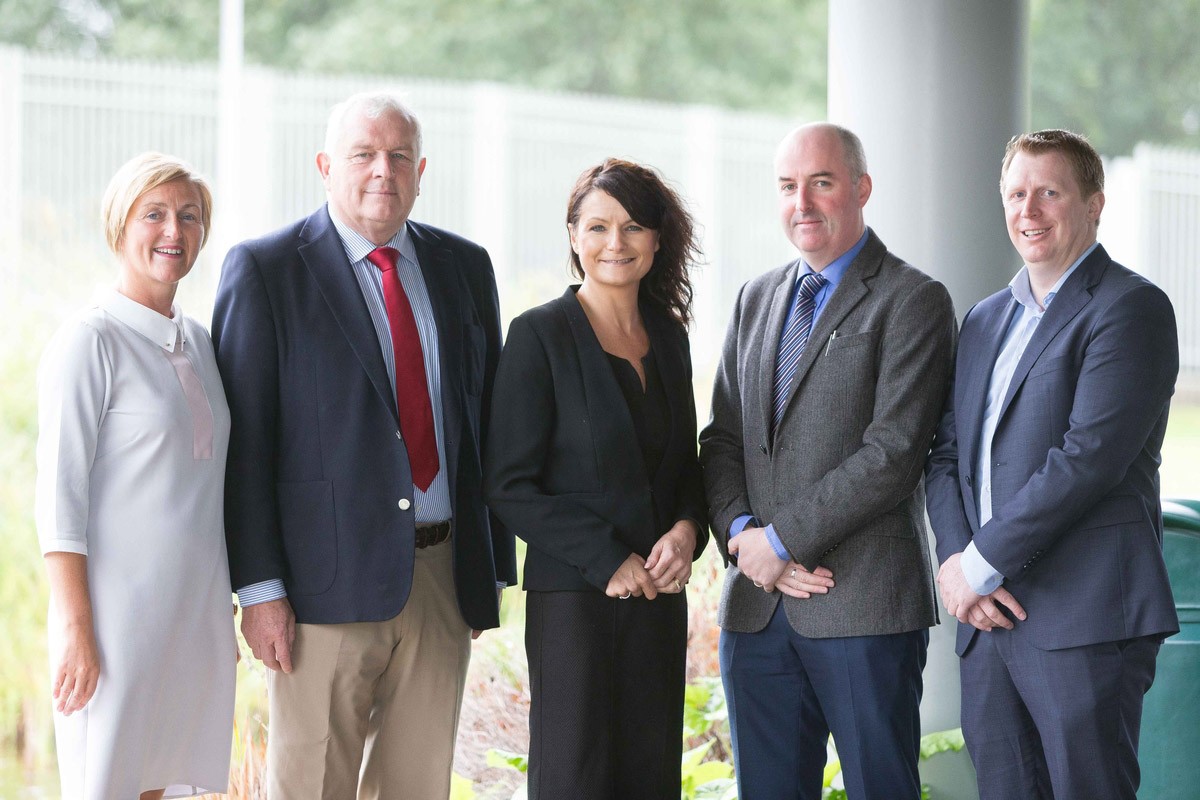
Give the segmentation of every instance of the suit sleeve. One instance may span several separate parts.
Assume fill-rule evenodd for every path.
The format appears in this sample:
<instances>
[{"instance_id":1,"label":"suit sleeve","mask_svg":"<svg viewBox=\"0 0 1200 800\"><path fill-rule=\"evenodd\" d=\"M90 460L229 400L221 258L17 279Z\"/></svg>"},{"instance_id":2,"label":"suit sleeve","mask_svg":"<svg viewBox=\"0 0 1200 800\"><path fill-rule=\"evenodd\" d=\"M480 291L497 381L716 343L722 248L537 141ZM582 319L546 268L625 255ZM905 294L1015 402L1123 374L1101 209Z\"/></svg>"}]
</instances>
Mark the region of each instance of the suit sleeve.
<instances>
[{"instance_id":1,"label":"suit sleeve","mask_svg":"<svg viewBox=\"0 0 1200 800\"><path fill-rule=\"evenodd\" d=\"M578 569L585 580L603 590L611 577L630 554L630 548L619 541L615 527L574 500L569 494L550 494L543 486L542 473L553 443L556 417L554 376L547 353L535 330L520 316L512 321L496 376L492 398L493 414L504 419L506 424L490 427L487 443L485 485L489 506L514 533L544 553Z\"/></svg>"},{"instance_id":2,"label":"suit sleeve","mask_svg":"<svg viewBox=\"0 0 1200 800\"><path fill-rule=\"evenodd\" d=\"M872 419L864 431L858 448L812 486L797 488L792 501L781 506L772 523L794 560L814 569L826 552L900 504L918 486L943 404L951 365L956 326L951 299L941 283L925 280L892 307L882 333Z\"/></svg>"},{"instance_id":3,"label":"suit sleeve","mask_svg":"<svg viewBox=\"0 0 1200 800\"><path fill-rule=\"evenodd\" d=\"M277 337L270 301L256 257L245 245L238 245L226 255L215 300L212 333L216 355L230 411L231 425L225 487L225 526L232 587L239 589L262 581L286 578L276 494L279 400Z\"/></svg>"},{"instance_id":4,"label":"suit sleeve","mask_svg":"<svg viewBox=\"0 0 1200 800\"><path fill-rule=\"evenodd\" d=\"M730 526L735 518L751 511L745 475L743 424L738 367L741 310L745 289L744 285L737 298L714 379L710 421L700 435L700 459L715 541L725 563L729 564L728 542Z\"/></svg>"},{"instance_id":5,"label":"suit sleeve","mask_svg":"<svg viewBox=\"0 0 1200 800\"><path fill-rule=\"evenodd\" d=\"M477 311L485 332L487 350L484 365L484 378L480 414L480 448L485 447L489 434L492 416L492 402L496 376L502 350L501 329L498 294L492 264L485 251L482 256L486 277L483 289L478 291ZM489 508L489 516L494 564L496 578L510 586L516 585L518 581L514 538L498 515Z\"/></svg>"},{"instance_id":6,"label":"suit sleeve","mask_svg":"<svg viewBox=\"0 0 1200 800\"><path fill-rule=\"evenodd\" d=\"M1090 331L1079 370L1067 430L1060 446L1050 448L1045 463L1010 500L994 510L994 516L973 539L984 558L1009 580L1018 577L1030 557L1050 546L1121 481L1142 450L1169 403L1178 369L1178 345L1174 313L1168 298L1159 288L1144 283L1116 298Z\"/></svg>"},{"instance_id":7,"label":"suit sleeve","mask_svg":"<svg viewBox=\"0 0 1200 800\"><path fill-rule=\"evenodd\" d=\"M972 538L966 515L960 480L954 389L955 374L952 370L945 404L935 433L933 446L925 470L927 509L931 526L935 534L938 563L942 563L952 555L963 552Z\"/></svg>"}]
</instances>

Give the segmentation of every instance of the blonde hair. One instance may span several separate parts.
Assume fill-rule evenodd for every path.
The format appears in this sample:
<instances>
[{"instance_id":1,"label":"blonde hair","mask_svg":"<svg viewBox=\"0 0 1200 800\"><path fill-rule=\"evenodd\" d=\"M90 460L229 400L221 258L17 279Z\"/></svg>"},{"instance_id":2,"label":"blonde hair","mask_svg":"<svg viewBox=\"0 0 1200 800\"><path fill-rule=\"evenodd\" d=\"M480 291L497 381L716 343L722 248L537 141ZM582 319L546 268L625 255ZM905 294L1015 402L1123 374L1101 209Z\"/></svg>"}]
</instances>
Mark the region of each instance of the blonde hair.
<instances>
[{"instance_id":1,"label":"blonde hair","mask_svg":"<svg viewBox=\"0 0 1200 800\"><path fill-rule=\"evenodd\" d=\"M213 202L210 188L206 180L189 164L174 157L151 151L136 156L120 167L110 181L102 199L101 216L108 247L115 253L119 252L130 210L143 194L171 181L185 179L196 188L201 200L201 222L203 229L201 248L209 238Z\"/></svg>"}]
</instances>

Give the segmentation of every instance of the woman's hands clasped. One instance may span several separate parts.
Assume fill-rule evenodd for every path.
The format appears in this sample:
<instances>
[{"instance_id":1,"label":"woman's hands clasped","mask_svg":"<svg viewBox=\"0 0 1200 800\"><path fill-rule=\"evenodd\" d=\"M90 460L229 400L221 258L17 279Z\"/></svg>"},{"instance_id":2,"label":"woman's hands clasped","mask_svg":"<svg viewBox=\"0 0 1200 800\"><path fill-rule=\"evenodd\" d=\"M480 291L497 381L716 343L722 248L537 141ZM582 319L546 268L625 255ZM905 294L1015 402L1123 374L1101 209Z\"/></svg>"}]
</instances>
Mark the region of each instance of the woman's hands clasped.
<instances>
[{"instance_id":1,"label":"woman's hands clasped","mask_svg":"<svg viewBox=\"0 0 1200 800\"><path fill-rule=\"evenodd\" d=\"M697 524L690 520L680 520L657 541L646 560L635 553L631 553L610 579L606 591L607 596L622 599L633 597L643 597L653 600L659 593L673 594L682 592L691 575L692 561L698 535Z\"/></svg>"}]
</instances>

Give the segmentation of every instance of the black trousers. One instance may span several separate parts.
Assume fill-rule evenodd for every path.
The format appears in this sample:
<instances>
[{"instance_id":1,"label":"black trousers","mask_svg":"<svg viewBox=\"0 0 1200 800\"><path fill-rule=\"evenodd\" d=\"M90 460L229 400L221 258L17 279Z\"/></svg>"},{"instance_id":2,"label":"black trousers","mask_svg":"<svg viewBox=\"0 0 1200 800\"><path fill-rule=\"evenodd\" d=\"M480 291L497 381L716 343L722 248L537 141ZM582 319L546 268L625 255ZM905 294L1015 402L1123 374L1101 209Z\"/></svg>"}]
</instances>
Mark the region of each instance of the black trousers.
<instances>
[{"instance_id":1,"label":"black trousers","mask_svg":"<svg viewBox=\"0 0 1200 800\"><path fill-rule=\"evenodd\" d=\"M659 595L655 600L610 598L599 592L528 592L525 642L531 675L529 798L535 800L677 800L679 796L687 626L687 607L685 594Z\"/></svg>"}]
</instances>

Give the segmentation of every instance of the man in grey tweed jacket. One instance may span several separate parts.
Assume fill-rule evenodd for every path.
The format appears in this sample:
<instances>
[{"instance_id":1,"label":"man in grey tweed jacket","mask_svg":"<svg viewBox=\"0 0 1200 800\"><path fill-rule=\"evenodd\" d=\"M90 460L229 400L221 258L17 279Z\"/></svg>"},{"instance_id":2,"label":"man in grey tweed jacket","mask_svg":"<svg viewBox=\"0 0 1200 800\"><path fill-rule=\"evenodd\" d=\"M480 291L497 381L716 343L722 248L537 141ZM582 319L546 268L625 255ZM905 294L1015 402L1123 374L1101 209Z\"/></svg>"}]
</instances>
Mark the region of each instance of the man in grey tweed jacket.
<instances>
[{"instance_id":1,"label":"man in grey tweed jacket","mask_svg":"<svg viewBox=\"0 0 1200 800\"><path fill-rule=\"evenodd\" d=\"M740 794L748 800L819 797L828 735L833 732L850 798L918 798L919 705L929 626L937 621L923 513L922 470L947 389L956 326L946 288L889 252L862 219L872 184L857 135L824 122L798 128L782 140L775 161L781 221L801 258L746 283L737 299L715 381L711 422L701 435L701 456L716 540L729 564L720 610L721 658Z\"/></svg>"}]
</instances>

